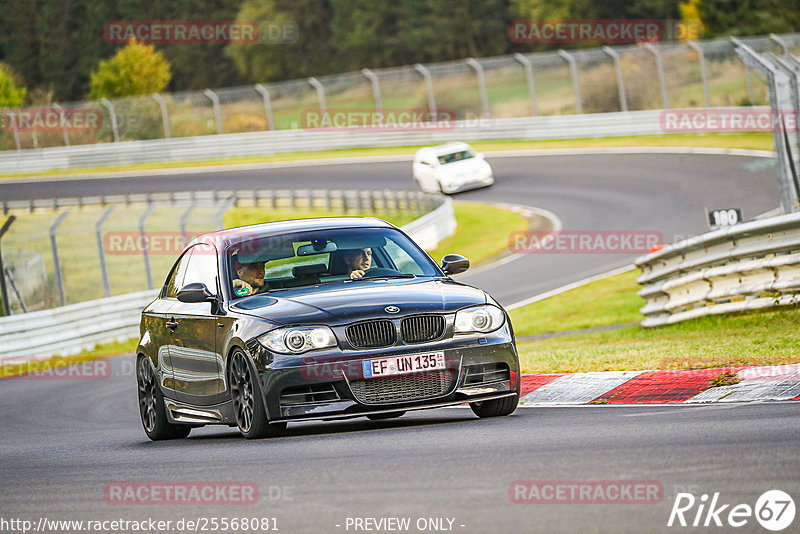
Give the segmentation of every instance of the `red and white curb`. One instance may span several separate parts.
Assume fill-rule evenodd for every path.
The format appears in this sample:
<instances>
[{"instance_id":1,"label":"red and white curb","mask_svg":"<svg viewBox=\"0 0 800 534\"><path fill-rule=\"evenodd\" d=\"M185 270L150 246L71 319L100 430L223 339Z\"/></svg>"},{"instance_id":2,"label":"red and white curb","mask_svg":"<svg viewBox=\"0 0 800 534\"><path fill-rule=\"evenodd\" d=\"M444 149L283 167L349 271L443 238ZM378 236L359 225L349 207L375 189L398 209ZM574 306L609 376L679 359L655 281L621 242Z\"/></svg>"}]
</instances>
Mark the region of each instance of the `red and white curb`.
<instances>
[{"instance_id":1,"label":"red and white curb","mask_svg":"<svg viewBox=\"0 0 800 534\"><path fill-rule=\"evenodd\" d=\"M578 373L530 374L522 376L522 391L520 406L601 404L654 403L704 403L723 402L800 400L800 364L754 367L732 367L709 369L661 371L619 371ZM710 387L711 383L719 374L733 372L740 383L724 386Z\"/></svg>"}]
</instances>

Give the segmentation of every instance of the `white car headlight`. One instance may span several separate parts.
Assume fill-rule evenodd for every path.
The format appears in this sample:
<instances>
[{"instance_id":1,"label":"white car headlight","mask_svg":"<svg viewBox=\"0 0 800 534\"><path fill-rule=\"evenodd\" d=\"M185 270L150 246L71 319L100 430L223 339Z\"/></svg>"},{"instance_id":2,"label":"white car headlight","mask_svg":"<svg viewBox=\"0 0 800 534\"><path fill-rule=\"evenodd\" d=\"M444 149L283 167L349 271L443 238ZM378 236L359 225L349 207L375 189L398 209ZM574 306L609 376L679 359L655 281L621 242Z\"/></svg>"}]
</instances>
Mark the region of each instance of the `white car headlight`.
<instances>
[{"instance_id":1,"label":"white car headlight","mask_svg":"<svg viewBox=\"0 0 800 534\"><path fill-rule=\"evenodd\" d=\"M463 309L458 311L455 316L454 332L457 334L476 333L487 333L499 329L505 323L505 315L499 307L491 305L483 305Z\"/></svg>"},{"instance_id":2,"label":"white car headlight","mask_svg":"<svg viewBox=\"0 0 800 534\"><path fill-rule=\"evenodd\" d=\"M337 346L336 339L330 328L326 326L310 326L306 327L279 328L258 336L258 341L266 348L271 351L280 353L297 354L308 351Z\"/></svg>"}]
</instances>

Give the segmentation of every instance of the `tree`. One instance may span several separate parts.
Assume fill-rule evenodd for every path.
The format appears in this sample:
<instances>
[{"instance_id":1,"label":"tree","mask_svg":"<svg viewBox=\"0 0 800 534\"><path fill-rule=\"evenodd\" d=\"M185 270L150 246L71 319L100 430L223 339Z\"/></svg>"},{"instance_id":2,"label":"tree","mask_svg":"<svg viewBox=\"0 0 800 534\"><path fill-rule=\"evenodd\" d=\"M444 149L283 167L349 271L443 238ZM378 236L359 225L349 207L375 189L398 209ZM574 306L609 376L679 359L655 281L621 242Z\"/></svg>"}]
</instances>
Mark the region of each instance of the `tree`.
<instances>
[{"instance_id":1,"label":"tree","mask_svg":"<svg viewBox=\"0 0 800 534\"><path fill-rule=\"evenodd\" d=\"M19 84L18 78L12 70L6 65L0 63L0 108L7 107L19 107L23 105L27 94L27 90Z\"/></svg>"},{"instance_id":2,"label":"tree","mask_svg":"<svg viewBox=\"0 0 800 534\"><path fill-rule=\"evenodd\" d=\"M697 7L704 26L712 36L727 35L762 35L774 32L779 33L795 31L800 27L800 0L701 0Z\"/></svg>"},{"instance_id":3,"label":"tree","mask_svg":"<svg viewBox=\"0 0 800 534\"><path fill-rule=\"evenodd\" d=\"M116 55L107 60L101 61L97 70L91 74L91 88L89 98L93 99L108 98L115 98L156 93L163 91L171 80L170 65L160 52L156 52L154 45L146 45L132 40L129 44L118 51Z\"/></svg>"}]
</instances>

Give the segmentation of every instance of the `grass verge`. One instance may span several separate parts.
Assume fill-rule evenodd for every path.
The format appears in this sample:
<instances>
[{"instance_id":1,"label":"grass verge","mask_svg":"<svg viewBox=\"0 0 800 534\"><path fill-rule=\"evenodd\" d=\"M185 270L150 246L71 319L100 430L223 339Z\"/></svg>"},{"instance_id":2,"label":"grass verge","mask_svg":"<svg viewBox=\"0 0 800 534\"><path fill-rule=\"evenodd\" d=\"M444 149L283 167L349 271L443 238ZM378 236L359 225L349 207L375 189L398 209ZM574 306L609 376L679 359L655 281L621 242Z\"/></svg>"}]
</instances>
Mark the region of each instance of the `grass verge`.
<instances>
[{"instance_id":1,"label":"grass verge","mask_svg":"<svg viewBox=\"0 0 800 534\"><path fill-rule=\"evenodd\" d=\"M696 147L766 150L770 151L774 149L772 135L768 133L721 133L717 134L676 134L590 138L555 140L519 140L481 141L470 143L476 150L483 151L608 147ZM28 173L0 173L0 179L6 178L83 175L89 173L136 171L200 167L316 160L334 158L377 156L408 155L410 160L415 151L425 145L410 145L398 147L365 148L296 152L263 156L253 156L218 159L211 159L188 162L160 162L132 165L96 167L90 167L63 171L59 170Z\"/></svg>"},{"instance_id":2,"label":"grass verge","mask_svg":"<svg viewBox=\"0 0 800 534\"><path fill-rule=\"evenodd\" d=\"M578 333L534 341L523 341L518 344L523 372L581 372L615 370L674 369L687 369L740 366L776 365L800 362L800 339L797 335L797 326L800 322L800 308L792 307L762 311L703 317L667 326L646 329L639 326L627 326L614 330ZM632 272L611 277L510 312L517 336L548 332L556 332L641 319L638 310L644 302L635 295L639 288L635 283L636 273Z\"/></svg>"}]
</instances>

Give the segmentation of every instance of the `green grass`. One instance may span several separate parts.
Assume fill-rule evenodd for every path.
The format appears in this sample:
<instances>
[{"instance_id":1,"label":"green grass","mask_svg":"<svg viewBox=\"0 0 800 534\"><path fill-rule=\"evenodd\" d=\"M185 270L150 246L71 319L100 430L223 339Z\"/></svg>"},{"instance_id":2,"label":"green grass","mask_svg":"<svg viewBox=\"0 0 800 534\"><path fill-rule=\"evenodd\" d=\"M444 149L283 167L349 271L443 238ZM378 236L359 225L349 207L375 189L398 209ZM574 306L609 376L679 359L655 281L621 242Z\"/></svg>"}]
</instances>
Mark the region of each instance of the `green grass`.
<instances>
[{"instance_id":1,"label":"green grass","mask_svg":"<svg viewBox=\"0 0 800 534\"><path fill-rule=\"evenodd\" d=\"M583 372L612 370L687 369L750 365L774 365L800 362L800 339L797 335L797 326L800 322L800 307L771 309L767 311L708 316L661 327L645 329L639 326L627 326L614 330L586 333L578 333L518 344L523 372ZM642 319L638 311L643 302L636 294L639 288L635 283L637 271L614 276L513 311L511 315L516 335L562 331Z\"/></svg>"},{"instance_id":2,"label":"green grass","mask_svg":"<svg viewBox=\"0 0 800 534\"><path fill-rule=\"evenodd\" d=\"M629 272L594 282L567 292L509 312L517 336L522 336L565 331L639 320L642 318L639 311L646 301L636 294L637 286L635 280L640 274L637 269Z\"/></svg>"},{"instance_id":3,"label":"green grass","mask_svg":"<svg viewBox=\"0 0 800 534\"><path fill-rule=\"evenodd\" d=\"M770 133L731 133L727 134L673 134L642 136L632 136L535 141L527 140L483 141L470 143L479 151L607 147L658 147L662 146L681 147L738 148L744 149L773 150L773 139ZM415 151L423 145L411 145L399 147L343 149L326 151L297 152L264 156L256 156L203 160L188 162L161 162L133 165L98 167L30 173L0 173L0 179L11 178L62 175L66 176L105 172L134 171L215 166L238 164L251 164L305 160L306 161L332 158L395 155L406 155L411 159Z\"/></svg>"},{"instance_id":4,"label":"green grass","mask_svg":"<svg viewBox=\"0 0 800 534\"><path fill-rule=\"evenodd\" d=\"M43 360L36 360L31 362L7 363L0 365L0 379L15 376L26 374L29 372L43 372L57 368L98 359L126 354L130 354L136 350L138 339L131 339L123 342L115 342L97 345L95 348L89 351L85 351L77 355L66 357L57 356Z\"/></svg>"},{"instance_id":5,"label":"green grass","mask_svg":"<svg viewBox=\"0 0 800 534\"><path fill-rule=\"evenodd\" d=\"M454 209L458 226L455 235L440 242L436 249L428 251L432 258L438 263L445 254L451 253L460 254L468 258L472 266L477 266L507 254L508 248L508 240L511 232L528 230L529 221L518 213L489 204L473 202L455 202Z\"/></svg>"}]
</instances>

